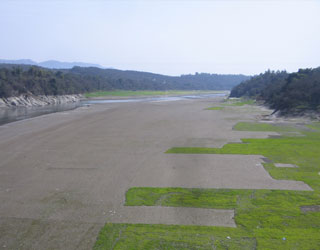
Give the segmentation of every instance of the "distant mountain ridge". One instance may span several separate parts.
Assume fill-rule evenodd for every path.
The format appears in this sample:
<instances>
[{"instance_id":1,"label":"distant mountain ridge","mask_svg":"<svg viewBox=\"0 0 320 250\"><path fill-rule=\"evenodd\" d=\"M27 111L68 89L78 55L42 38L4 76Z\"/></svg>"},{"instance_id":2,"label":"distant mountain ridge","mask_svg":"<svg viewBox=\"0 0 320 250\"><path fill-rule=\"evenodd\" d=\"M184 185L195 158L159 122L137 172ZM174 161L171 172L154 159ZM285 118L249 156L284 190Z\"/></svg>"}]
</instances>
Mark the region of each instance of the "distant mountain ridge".
<instances>
[{"instance_id":1,"label":"distant mountain ridge","mask_svg":"<svg viewBox=\"0 0 320 250\"><path fill-rule=\"evenodd\" d=\"M98 91L121 90L222 90L230 90L236 85L243 81L248 80L251 76L229 74L225 75L201 73L177 76L169 76L145 72L133 71L127 70L127 71L112 69L103 69L95 67L84 67L76 66L70 69L66 68L60 69L51 69L35 65L19 64L0 64L0 98L6 98L25 94L42 95L62 95L77 94Z\"/></svg>"},{"instance_id":2,"label":"distant mountain ridge","mask_svg":"<svg viewBox=\"0 0 320 250\"><path fill-rule=\"evenodd\" d=\"M101 65L97 64L88 63L80 62L63 62L55 60L51 60L40 62L39 63L29 59L9 60L4 59L0 59L0 63L5 64L14 64L33 65L47 68L52 69L70 69L76 66L81 67L92 67L103 68Z\"/></svg>"}]
</instances>

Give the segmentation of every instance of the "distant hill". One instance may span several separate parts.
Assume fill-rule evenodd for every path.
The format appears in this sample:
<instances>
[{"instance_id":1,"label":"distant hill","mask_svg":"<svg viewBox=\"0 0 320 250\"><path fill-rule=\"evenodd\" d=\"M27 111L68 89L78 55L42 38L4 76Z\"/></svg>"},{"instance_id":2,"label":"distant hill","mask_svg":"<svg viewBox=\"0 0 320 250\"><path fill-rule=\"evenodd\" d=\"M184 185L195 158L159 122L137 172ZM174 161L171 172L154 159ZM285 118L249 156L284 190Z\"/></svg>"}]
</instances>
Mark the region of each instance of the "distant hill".
<instances>
[{"instance_id":1,"label":"distant hill","mask_svg":"<svg viewBox=\"0 0 320 250\"><path fill-rule=\"evenodd\" d=\"M93 64L80 62L63 62L52 60L48 60L50 61L46 61L38 63L38 66L40 66L53 69L70 69L76 66L79 67L94 67L101 68L103 67L97 64Z\"/></svg>"},{"instance_id":2,"label":"distant hill","mask_svg":"<svg viewBox=\"0 0 320 250\"><path fill-rule=\"evenodd\" d=\"M62 62L54 60L50 60L38 63L29 59L11 60L0 59L0 63L3 64L15 64L20 65L18 64L29 65L33 65L47 68L54 69L70 69L76 66L83 67L96 67L101 68L103 67L97 64L93 64L80 62Z\"/></svg>"},{"instance_id":3,"label":"distant hill","mask_svg":"<svg viewBox=\"0 0 320 250\"><path fill-rule=\"evenodd\" d=\"M177 77L163 75L145 72L133 71L127 71L112 69L103 69L95 67L81 67L77 66L70 69L50 69L37 66L28 65L0 64L0 97L7 97L30 93L34 95L52 95L75 94L97 91L120 90L229 90L236 85L243 81L249 79L249 76L241 75L228 75L210 74L204 73L192 75L184 75Z\"/></svg>"},{"instance_id":4,"label":"distant hill","mask_svg":"<svg viewBox=\"0 0 320 250\"><path fill-rule=\"evenodd\" d=\"M230 74L226 75L203 73L200 73L177 76L169 76L146 72L134 71L128 70L106 69L92 68L94 67L86 68L74 67L68 72L70 72L84 76L98 77L101 81L105 81L111 84L112 88L117 89L121 86L125 89L132 90L205 90L230 90L235 86L241 82L249 79L251 77L244 75L234 75Z\"/></svg>"},{"instance_id":5,"label":"distant hill","mask_svg":"<svg viewBox=\"0 0 320 250\"><path fill-rule=\"evenodd\" d=\"M230 97L248 97L263 101L276 112L279 111L283 114L302 114L305 112L311 111L320 113L320 67L313 69L301 69L297 72L288 74L286 71L267 71L263 74L258 75L253 77L249 80L243 82L233 88L230 94Z\"/></svg>"},{"instance_id":6,"label":"distant hill","mask_svg":"<svg viewBox=\"0 0 320 250\"><path fill-rule=\"evenodd\" d=\"M13 60L0 59L0 63L3 64L15 64L20 65L18 64L29 65L38 65L38 63L29 59L25 59Z\"/></svg>"}]
</instances>

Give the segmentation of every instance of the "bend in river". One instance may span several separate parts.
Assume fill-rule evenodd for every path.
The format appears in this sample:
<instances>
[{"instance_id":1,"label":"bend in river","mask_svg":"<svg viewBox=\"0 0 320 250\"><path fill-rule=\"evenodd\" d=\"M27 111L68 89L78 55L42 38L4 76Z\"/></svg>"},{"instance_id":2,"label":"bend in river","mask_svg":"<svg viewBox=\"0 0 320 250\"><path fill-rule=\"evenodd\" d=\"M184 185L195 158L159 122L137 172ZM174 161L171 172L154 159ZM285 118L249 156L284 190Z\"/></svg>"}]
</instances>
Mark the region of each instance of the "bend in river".
<instances>
[{"instance_id":1,"label":"bend in river","mask_svg":"<svg viewBox=\"0 0 320 250\"><path fill-rule=\"evenodd\" d=\"M31 118L43 115L57 112L61 112L71 110L82 106L94 104L122 103L143 102L154 102L177 101L181 100L194 99L213 98L226 96L229 93L225 92L225 93L202 94L194 95L172 96L150 97L133 98L123 99L91 99L83 100L77 103L71 103L55 105L51 105L40 107L20 107L6 108L0 109L0 125Z\"/></svg>"}]
</instances>

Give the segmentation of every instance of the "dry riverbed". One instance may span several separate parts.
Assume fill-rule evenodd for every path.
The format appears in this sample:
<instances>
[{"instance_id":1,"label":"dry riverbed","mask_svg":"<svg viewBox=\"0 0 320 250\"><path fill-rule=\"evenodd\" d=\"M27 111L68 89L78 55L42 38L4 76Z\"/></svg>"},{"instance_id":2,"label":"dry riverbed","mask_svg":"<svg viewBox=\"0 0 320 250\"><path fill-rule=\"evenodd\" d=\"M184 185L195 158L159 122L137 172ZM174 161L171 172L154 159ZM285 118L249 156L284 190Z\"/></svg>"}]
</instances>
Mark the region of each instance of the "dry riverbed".
<instances>
[{"instance_id":1,"label":"dry riverbed","mask_svg":"<svg viewBox=\"0 0 320 250\"><path fill-rule=\"evenodd\" d=\"M124 207L125 194L128 189L139 186L206 188L273 189L310 190L310 186L298 181L274 180L262 166L262 156L240 155L188 155L164 154L171 147L220 147L230 142L240 142L240 138L265 138L271 135L279 135L274 132L252 132L231 130L238 121L255 121L271 111L252 106L248 106L235 110L231 106L227 109L215 112L206 109L222 99L211 99L187 100L170 102L128 103L113 103L79 108L72 111L50 114L19 122L10 123L0 128L0 247L12 249L90 249L93 245L100 229L107 222L167 224L210 225L234 227L233 210L208 210L204 212L200 209L158 207L152 211L152 207Z\"/></svg>"}]
</instances>

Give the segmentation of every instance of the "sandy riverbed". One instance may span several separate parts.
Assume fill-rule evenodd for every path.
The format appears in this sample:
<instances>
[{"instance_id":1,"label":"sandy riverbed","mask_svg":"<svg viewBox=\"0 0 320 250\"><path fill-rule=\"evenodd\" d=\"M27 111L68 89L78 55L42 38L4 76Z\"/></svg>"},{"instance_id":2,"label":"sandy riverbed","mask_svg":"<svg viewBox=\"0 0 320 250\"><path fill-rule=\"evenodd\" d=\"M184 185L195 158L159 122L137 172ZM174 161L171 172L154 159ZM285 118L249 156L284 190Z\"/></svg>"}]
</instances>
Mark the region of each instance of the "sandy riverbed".
<instances>
[{"instance_id":1,"label":"sandy riverbed","mask_svg":"<svg viewBox=\"0 0 320 250\"><path fill-rule=\"evenodd\" d=\"M184 224L201 224L205 222L209 225L234 226L233 210L222 210L203 213L198 209L156 208L155 212L143 207L135 208L123 207L126 189L137 186L225 188L310 190L308 186L302 182L273 180L263 168L261 156L227 155L185 155L163 154L166 150L174 146L193 146L220 147L229 142L240 142L241 138L249 137L254 138L266 137L276 133L232 131L232 127L239 121L254 121L261 112L268 113L255 107L237 107L237 111L231 107L222 111L205 110L220 99L201 99L169 102L130 103L117 103L84 107L72 111L57 113L0 126L0 245L13 249L91 249L98 232L105 222ZM211 221L206 221L209 216Z\"/></svg>"}]
</instances>

